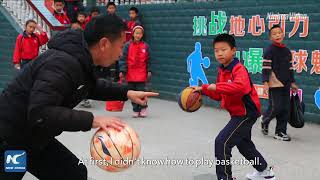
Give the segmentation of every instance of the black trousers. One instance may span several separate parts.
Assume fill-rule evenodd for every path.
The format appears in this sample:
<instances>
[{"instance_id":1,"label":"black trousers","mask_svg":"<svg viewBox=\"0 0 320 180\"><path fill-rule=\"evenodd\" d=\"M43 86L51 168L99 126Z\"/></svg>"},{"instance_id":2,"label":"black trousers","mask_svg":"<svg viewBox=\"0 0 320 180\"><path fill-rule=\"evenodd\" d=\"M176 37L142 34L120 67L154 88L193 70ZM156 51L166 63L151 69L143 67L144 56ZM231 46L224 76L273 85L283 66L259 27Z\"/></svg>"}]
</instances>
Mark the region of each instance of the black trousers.
<instances>
[{"instance_id":1,"label":"black trousers","mask_svg":"<svg viewBox=\"0 0 320 180\"><path fill-rule=\"evenodd\" d=\"M263 157L256 148L254 144L251 139L251 133L252 127L256 121L256 118L240 117L232 117L228 124L222 129L218 135L215 140L215 156L217 161L216 169L216 173L219 180L232 180L231 160L230 162L232 149L235 145L239 151L247 160L257 162L253 166L255 169L261 172L267 168L267 163Z\"/></svg>"},{"instance_id":2,"label":"black trousers","mask_svg":"<svg viewBox=\"0 0 320 180\"><path fill-rule=\"evenodd\" d=\"M15 172L9 173L4 171L4 160L5 162L4 152L7 150L25 150L27 153L27 171L34 175L36 177L41 180L87 180L87 168L81 162L78 166L79 159L62 144L57 140L53 138L49 141L47 146L43 149L34 151L22 146L16 145L10 145L5 141L0 139L0 180L21 180L25 173L19 173Z\"/></svg>"},{"instance_id":3,"label":"black trousers","mask_svg":"<svg viewBox=\"0 0 320 180\"><path fill-rule=\"evenodd\" d=\"M273 118L276 118L277 122L276 127L276 133L281 133L281 132L286 134L287 128L287 124L290 114L290 87L281 87L279 88L270 88L269 91L269 104L267 109L264 113L263 116L263 123L268 125Z\"/></svg>"},{"instance_id":4,"label":"black trousers","mask_svg":"<svg viewBox=\"0 0 320 180\"><path fill-rule=\"evenodd\" d=\"M128 86L129 90L141 91L145 91L146 86L145 82L128 82ZM143 106L132 102L133 110L135 112L141 112L142 109L147 107L148 106Z\"/></svg>"}]
</instances>

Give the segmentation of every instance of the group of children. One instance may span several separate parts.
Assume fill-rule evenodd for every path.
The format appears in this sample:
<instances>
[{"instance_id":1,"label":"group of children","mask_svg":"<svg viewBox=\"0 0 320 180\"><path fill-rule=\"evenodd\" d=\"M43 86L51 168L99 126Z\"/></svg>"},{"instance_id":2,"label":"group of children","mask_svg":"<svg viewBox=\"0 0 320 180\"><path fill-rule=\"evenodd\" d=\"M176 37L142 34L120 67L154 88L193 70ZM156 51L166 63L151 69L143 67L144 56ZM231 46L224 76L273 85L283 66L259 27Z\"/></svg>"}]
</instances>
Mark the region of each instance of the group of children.
<instances>
[{"instance_id":1,"label":"group of children","mask_svg":"<svg viewBox=\"0 0 320 180\"><path fill-rule=\"evenodd\" d=\"M143 41L144 29L138 18L139 10L135 7L131 7L129 13L130 21L122 20L127 23L128 28L126 32L126 40L127 42L123 50L123 57L120 58L120 63L118 62L110 67L95 67L95 75L97 79L101 78L111 80L116 82L125 80L128 84L130 90L145 90L146 84L151 77L150 52L149 45ZM37 57L39 53L39 47L47 43L48 41L48 37L41 27L33 19L26 22L26 28L24 32L17 37L13 60L14 65L18 69ZM66 25L70 25L70 29L75 29L84 30L87 23L100 14L100 11L98 7L93 7L88 16L82 11L78 11L75 19L72 23L64 10L65 6L64 0L54 0L54 15L59 22ZM141 106L132 102L133 108L133 117L147 117L147 106ZM106 7L107 14L112 15L116 15L116 6L114 2L109 2ZM90 100L84 100L80 105L87 108L91 107ZM40 33L35 33L36 28Z\"/></svg>"},{"instance_id":2,"label":"group of children","mask_svg":"<svg viewBox=\"0 0 320 180\"><path fill-rule=\"evenodd\" d=\"M217 80L215 84L205 84L200 87L194 87L194 91L200 91L205 95L214 100L221 101L221 106L230 113L231 119L215 139L215 155L218 160L230 160L232 148L236 146L244 157L249 160L259 159L260 164L254 165L256 172L247 175L247 178L254 180L260 180L265 179L272 180L276 179L273 171L256 148L251 139L251 132L253 125L261 115L261 107L259 98L246 69L235 56L236 50L236 42L232 35L225 34L219 34L213 42L214 52L216 59L221 65L218 70ZM265 93L269 93L269 107L265 112L262 119L261 126L262 133L267 135L269 123L273 118L277 119L276 135L273 138L285 141L290 141L291 139L287 134L287 123L290 111L289 107L290 103L290 88L294 91L298 90L294 77L291 62L292 58L290 50L283 43L284 35L283 31L279 25L275 25L270 29L269 36L272 43L265 51L263 57L263 73L262 81L264 84ZM115 76L125 79L130 89L135 90L145 90L146 84L150 79L152 74L151 65L151 55L149 45L143 41L144 29L138 20L138 8L132 7L129 13L130 19L127 23L128 27L126 34L126 43L123 50L123 55L120 59L120 65L116 65L117 72ZM48 41L47 35L35 21L31 20L26 22L26 28L23 34L20 34L17 38L13 61L14 64L17 69L21 68L37 57L39 48ZM86 25L91 19L100 14L99 8L92 8L88 18L85 13L79 12L77 16L77 21L71 24L71 28L76 29L84 29ZM233 179L230 164L216 165L216 172L219 180L229 180ZM63 13L63 2L60 0L55 0L55 15L60 22L68 23L68 20ZM147 117L147 107L132 103L134 112L133 117ZM107 12L111 15L115 15L116 9L115 3L110 2L107 6ZM96 78L105 78L103 73ZM38 29L40 33L34 33L35 29Z\"/></svg>"}]
</instances>

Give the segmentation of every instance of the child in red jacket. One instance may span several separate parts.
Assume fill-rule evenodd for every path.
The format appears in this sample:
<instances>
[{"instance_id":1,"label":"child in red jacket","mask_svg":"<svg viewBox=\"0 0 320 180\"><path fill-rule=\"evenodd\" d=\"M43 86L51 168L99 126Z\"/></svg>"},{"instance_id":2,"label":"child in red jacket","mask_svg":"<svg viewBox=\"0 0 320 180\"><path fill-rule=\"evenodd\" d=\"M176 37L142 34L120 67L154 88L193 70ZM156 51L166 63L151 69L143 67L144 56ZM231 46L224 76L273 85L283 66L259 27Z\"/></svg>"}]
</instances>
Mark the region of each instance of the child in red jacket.
<instances>
[{"instance_id":1,"label":"child in red jacket","mask_svg":"<svg viewBox=\"0 0 320 180\"><path fill-rule=\"evenodd\" d=\"M151 77L150 50L149 45L142 40L144 30L142 26L137 26L133 28L133 39L126 43L123 51L123 55L121 59L121 75L124 74L129 87L129 89L141 91L145 90L146 83ZM133 103L132 102L134 112L133 117L137 118L138 117L147 117L147 106L143 106Z\"/></svg>"},{"instance_id":2,"label":"child in red jacket","mask_svg":"<svg viewBox=\"0 0 320 180\"><path fill-rule=\"evenodd\" d=\"M200 87L195 87L195 91L201 91L205 95L216 101L221 101L221 106L230 113L231 119L225 127L219 133L215 140L215 156L217 161L216 170L216 174L219 180L233 180L231 168L232 161L230 161L232 148L236 146L241 154L248 160L252 162L257 161L253 166L257 171L247 175L247 178L253 180L263 180L261 179L275 180L275 175L271 168L267 168L268 166L266 161L256 148L251 139L251 133L252 127L260 115L260 102L256 91L252 83L249 75L246 69L235 56L236 50L235 38L228 34L220 34L215 39L213 43L215 56L217 60L221 65L218 72L216 84L205 84Z\"/></svg>"},{"instance_id":3,"label":"child in red jacket","mask_svg":"<svg viewBox=\"0 0 320 180\"><path fill-rule=\"evenodd\" d=\"M89 23L91 20L93 18L99 15L100 13L100 9L97 7L92 7L90 13L87 17L85 21L85 24Z\"/></svg>"},{"instance_id":4,"label":"child in red jacket","mask_svg":"<svg viewBox=\"0 0 320 180\"><path fill-rule=\"evenodd\" d=\"M48 38L47 34L43 30L41 26L36 23L36 21L32 20L28 20L26 23L26 28L23 34L19 34L16 40L16 43L14 51L13 60L14 65L16 69L18 69L22 68L28 63L35 59L38 55L39 53L39 47L47 43L48 42ZM41 33L34 33L35 29L36 29Z\"/></svg>"},{"instance_id":5,"label":"child in red jacket","mask_svg":"<svg viewBox=\"0 0 320 180\"><path fill-rule=\"evenodd\" d=\"M65 3L64 5L64 0L54 0L54 11L53 16L62 24L66 25L70 24L70 21L67 15L64 11L63 8L64 10Z\"/></svg>"},{"instance_id":6,"label":"child in red jacket","mask_svg":"<svg viewBox=\"0 0 320 180\"><path fill-rule=\"evenodd\" d=\"M141 26L141 22L139 21L138 16L139 10L135 7L131 7L129 11L129 15L130 19L131 20L127 21L127 25L128 29L126 32L126 40L128 41L132 39L133 29L134 27L139 25L140 26Z\"/></svg>"},{"instance_id":7,"label":"child in red jacket","mask_svg":"<svg viewBox=\"0 0 320 180\"><path fill-rule=\"evenodd\" d=\"M84 12L78 12L77 15L77 20L80 24L83 31L85 28L86 24L85 20L86 22L86 13Z\"/></svg>"}]
</instances>

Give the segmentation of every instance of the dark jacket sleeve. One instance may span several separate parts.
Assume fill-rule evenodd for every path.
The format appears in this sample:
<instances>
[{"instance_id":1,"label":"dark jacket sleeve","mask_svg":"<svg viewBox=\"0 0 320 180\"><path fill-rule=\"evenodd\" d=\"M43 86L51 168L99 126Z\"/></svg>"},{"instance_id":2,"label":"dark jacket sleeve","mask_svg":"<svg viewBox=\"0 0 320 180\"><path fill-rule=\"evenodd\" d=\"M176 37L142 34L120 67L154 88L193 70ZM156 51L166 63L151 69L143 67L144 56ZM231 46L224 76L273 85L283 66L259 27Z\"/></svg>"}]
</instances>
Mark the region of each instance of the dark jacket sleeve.
<instances>
[{"instance_id":1,"label":"dark jacket sleeve","mask_svg":"<svg viewBox=\"0 0 320 180\"><path fill-rule=\"evenodd\" d=\"M290 64L291 64L289 69L290 77L290 82L293 83L295 82L294 73L293 63L293 59L291 51L289 49L290 59Z\"/></svg>"},{"instance_id":2,"label":"dark jacket sleeve","mask_svg":"<svg viewBox=\"0 0 320 180\"><path fill-rule=\"evenodd\" d=\"M271 48L267 48L264 53L263 58L262 75L262 80L263 84L265 82L269 82L270 75L272 71L272 53Z\"/></svg>"},{"instance_id":3,"label":"dark jacket sleeve","mask_svg":"<svg viewBox=\"0 0 320 180\"><path fill-rule=\"evenodd\" d=\"M90 96L90 99L105 101L109 100L110 101L115 100L126 101L128 100L127 95L128 90L127 86L112 82L112 81L105 79L99 79L96 81L96 85L95 88L93 92Z\"/></svg>"},{"instance_id":4,"label":"dark jacket sleeve","mask_svg":"<svg viewBox=\"0 0 320 180\"><path fill-rule=\"evenodd\" d=\"M73 110L67 107L62 106L65 98L72 95L76 86L75 82L77 78L77 71L80 71L80 65L76 63L72 63L72 59L66 57L63 62L57 58L52 61L48 62L36 71L34 75L34 82L29 96L28 115L28 126L33 131L42 131L51 136L55 136L60 134L64 131L87 131L91 129L93 120L93 114L89 112L83 111Z\"/></svg>"},{"instance_id":5,"label":"dark jacket sleeve","mask_svg":"<svg viewBox=\"0 0 320 180\"><path fill-rule=\"evenodd\" d=\"M130 41L126 43L123 49L123 54L121 58L120 59L120 64L119 62L120 66L120 72L127 73L127 67L128 69L127 62L128 53L130 42Z\"/></svg>"}]
</instances>

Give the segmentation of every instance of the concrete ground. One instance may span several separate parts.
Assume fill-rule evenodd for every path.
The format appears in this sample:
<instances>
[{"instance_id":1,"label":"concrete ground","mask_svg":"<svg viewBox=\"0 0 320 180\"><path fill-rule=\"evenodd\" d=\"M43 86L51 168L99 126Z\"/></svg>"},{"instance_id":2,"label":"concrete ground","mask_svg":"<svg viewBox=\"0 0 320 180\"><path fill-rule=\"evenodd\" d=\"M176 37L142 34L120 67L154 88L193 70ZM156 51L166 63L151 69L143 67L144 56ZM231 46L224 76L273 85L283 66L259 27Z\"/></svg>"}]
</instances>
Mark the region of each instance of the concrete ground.
<instances>
[{"instance_id":1,"label":"concrete ground","mask_svg":"<svg viewBox=\"0 0 320 180\"><path fill-rule=\"evenodd\" d=\"M127 101L124 111L120 113L105 112L103 102L93 102L93 107L87 110L92 112L97 115L118 116L136 130L140 137L142 149L140 157L141 161L128 170L122 172L114 173L105 172L96 166L92 165L87 166L89 179L92 180L153 180L216 180L215 173L215 166L211 167L207 164L201 164L198 168L195 164L191 165L187 165L185 160L188 158L189 164L193 159L195 163L204 160L214 159L214 140L216 136L229 120L229 115L224 111L210 107L202 107L199 111L192 113L188 113L181 111L177 103L173 102L156 99L151 99L149 103L149 107L150 116L145 119L132 119L131 104ZM292 142L283 142L278 140L274 140L272 136L275 128L275 120L270 124L271 136L263 136L260 132L259 122L253 127L252 138L257 147L270 165L273 165L278 180L303 180L320 179L320 126L313 124L306 124L303 129L294 129L288 126L288 133L292 138ZM57 138L81 159L90 159L89 144L92 136L96 130L91 130L90 132L64 133ZM233 176L240 180L245 180L245 174L254 170L251 166L245 165L233 165ZM232 159L240 161L243 157L235 147ZM171 164L163 165L155 164L162 160L164 161L169 159ZM36 179L31 174L26 174L23 180L31 180ZM143 164L143 160L155 160L153 165ZM174 165L178 161L183 162L183 165Z\"/></svg>"}]
</instances>

